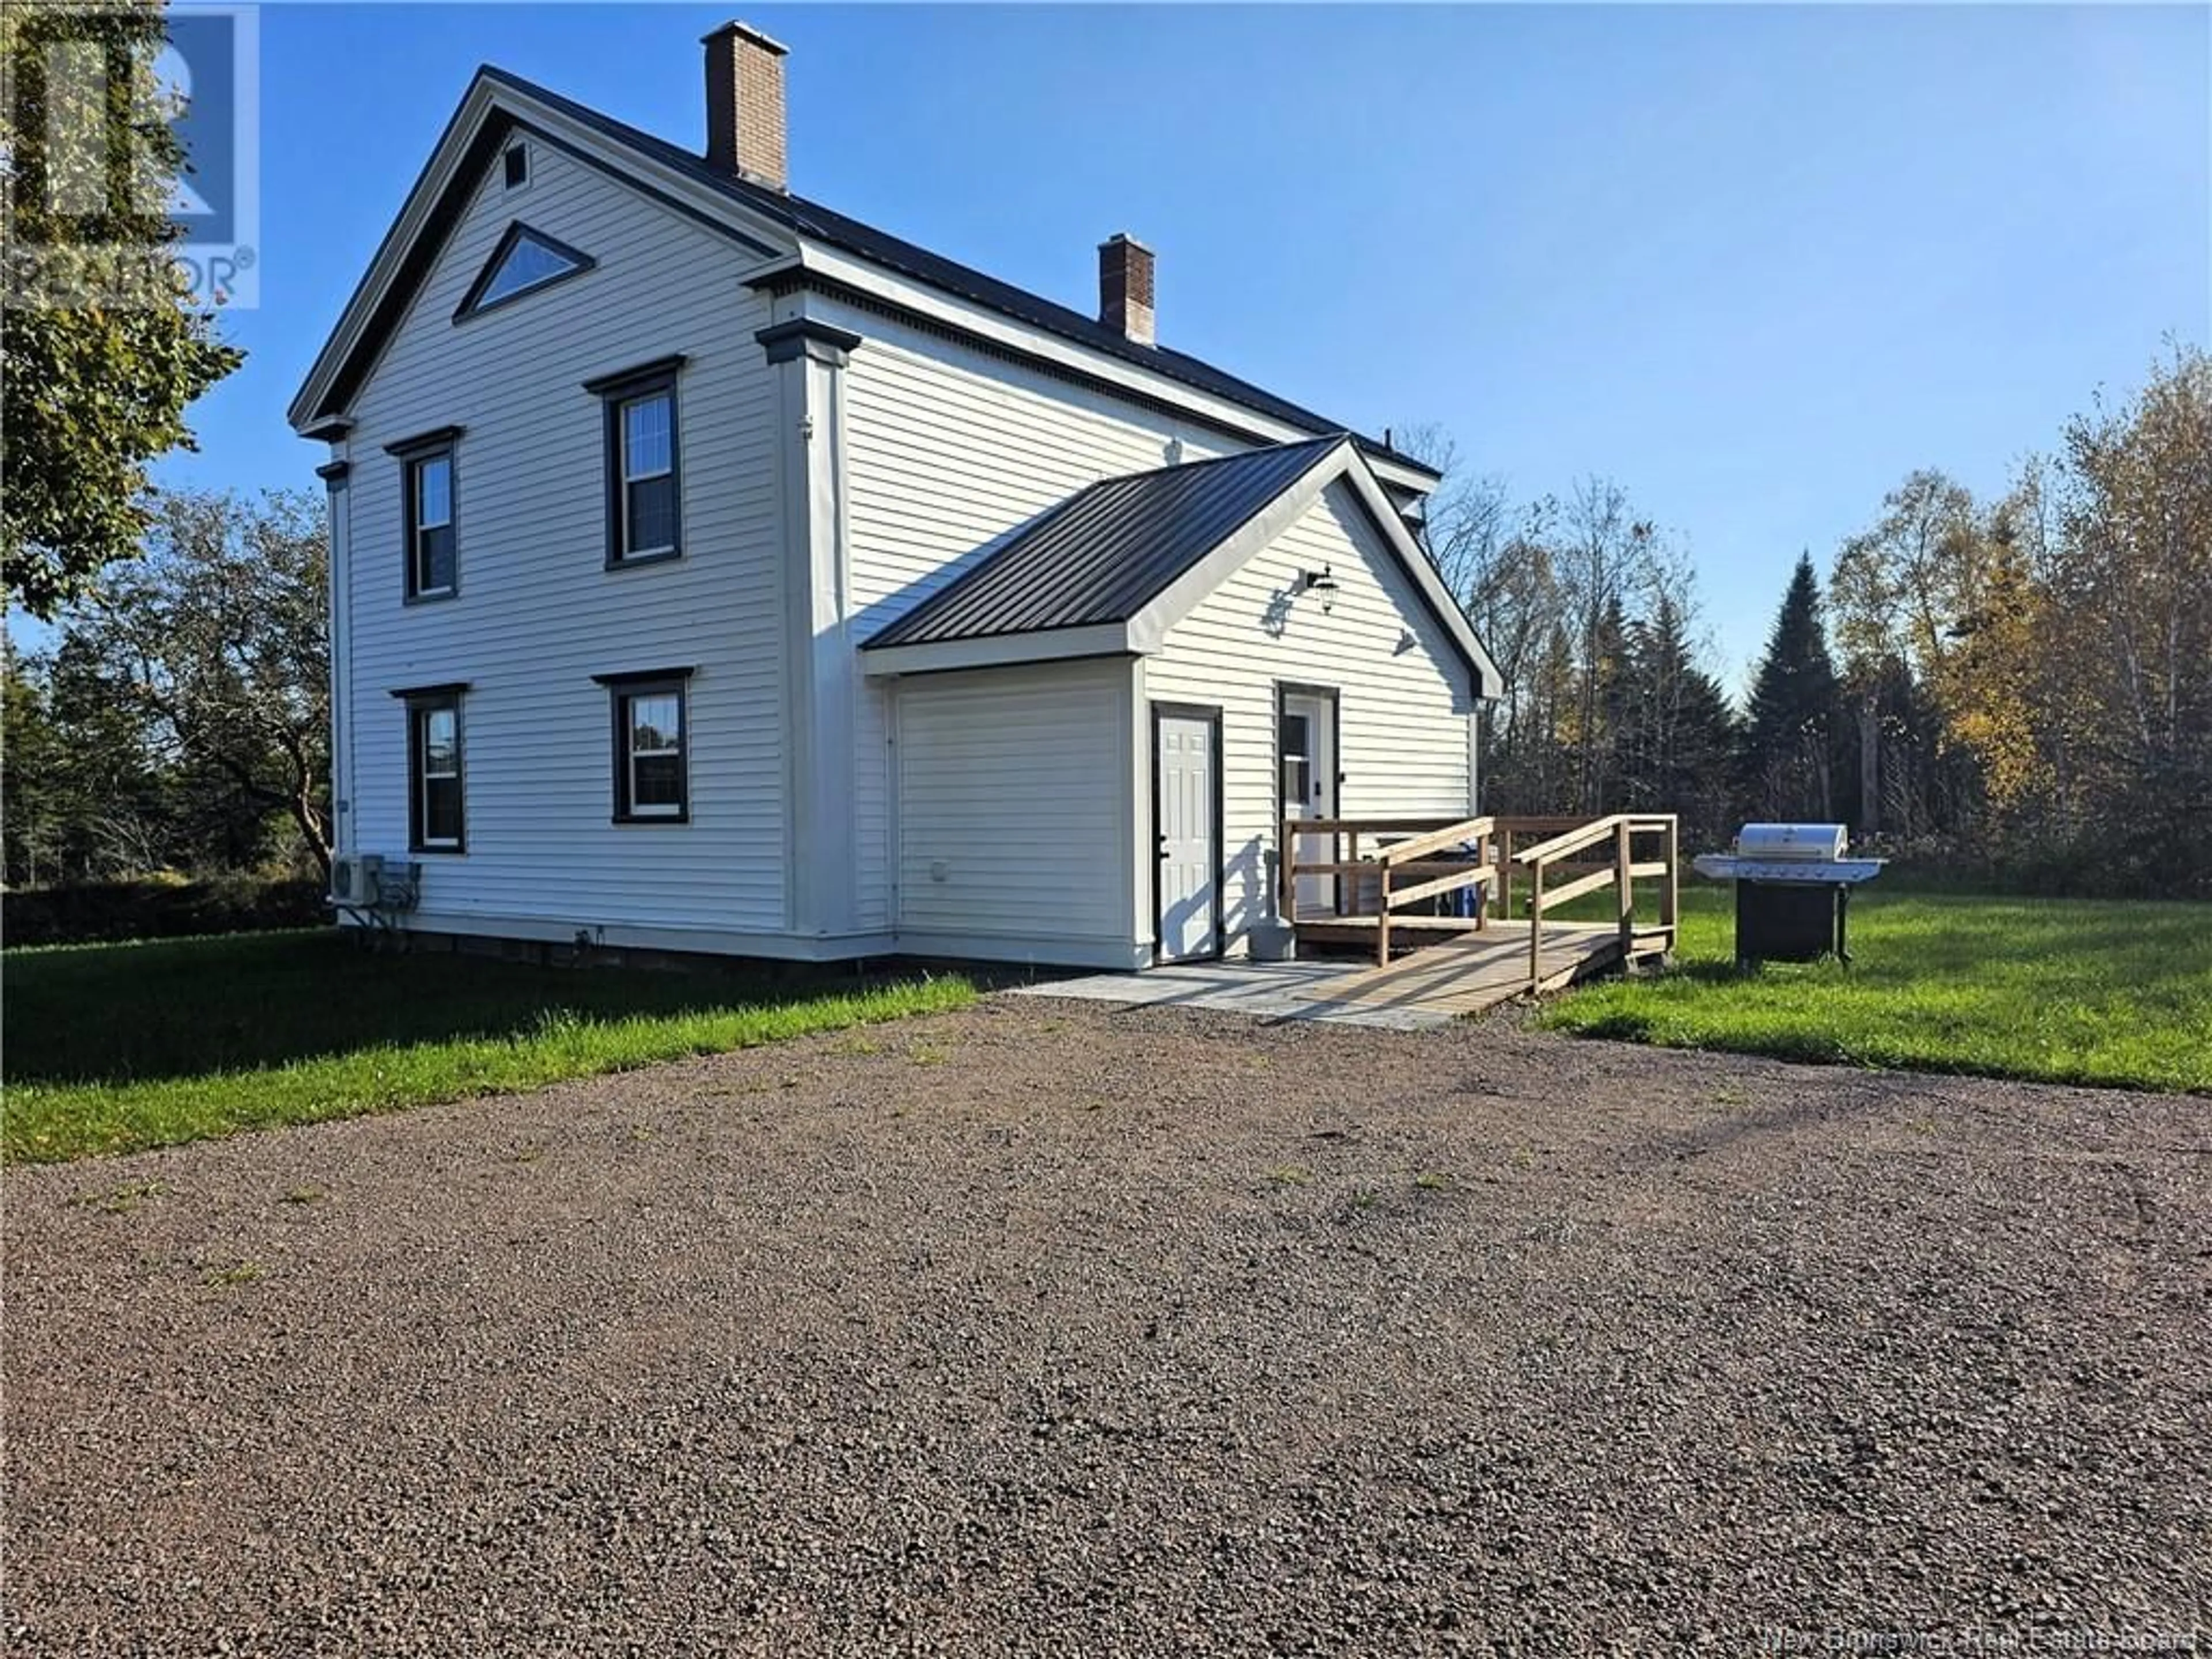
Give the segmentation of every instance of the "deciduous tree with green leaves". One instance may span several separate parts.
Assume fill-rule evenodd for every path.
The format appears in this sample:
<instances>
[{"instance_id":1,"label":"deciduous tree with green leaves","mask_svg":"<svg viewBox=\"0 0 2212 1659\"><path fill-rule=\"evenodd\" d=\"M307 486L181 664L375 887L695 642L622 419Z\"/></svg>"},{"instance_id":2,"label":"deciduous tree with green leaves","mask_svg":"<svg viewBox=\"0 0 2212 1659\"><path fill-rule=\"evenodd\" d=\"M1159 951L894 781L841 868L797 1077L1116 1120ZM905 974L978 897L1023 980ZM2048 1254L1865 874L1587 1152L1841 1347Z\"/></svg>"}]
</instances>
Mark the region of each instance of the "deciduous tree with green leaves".
<instances>
[{"instance_id":1,"label":"deciduous tree with green leaves","mask_svg":"<svg viewBox=\"0 0 2212 1659\"><path fill-rule=\"evenodd\" d=\"M217 772L265 813L281 811L295 826L305 851L326 874L330 859L327 532L321 502L305 492L272 492L254 503L225 493L179 492L161 498L143 557L111 570L100 600L73 620L68 640L94 653L115 694L149 725L166 757L179 769Z\"/></svg>"},{"instance_id":2,"label":"deciduous tree with green leaves","mask_svg":"<svg viewBox=\"0 0 2212 1659\"><path fill-rule=\"evenodd\" d=\"M1843 685L1856 711L1857 787L1851 793L1860 829L1870 832L1881 828L1885 739L1896 735L1883 705L1903 672L1931 688L1940 704L1953 690L1958 619L1976 607L1986 579L1985 538L1972 494L1940 471L1923 468L1911 473L1884 498L1882 515L1870 528L1847 539L1837 556L1827 593L1843 665ZM1892 765L1907 767L1933 757L1893 757Z\"/></svg>"},{"instance_id":3,"label":"deciduous tree with green leaves","mask_svg":"<svg viewBox=\"0 0 2212 1659\"><path fill-rule=\"evenodd\" d=\"M2202 349L2175 344L2141 392L2114 407L2103 403L2069 425L2057 466L2057 545L2047 559L2042 657L2069 732L2068 777L2079 820L2103 832L2106 850L2154 878L2161 890L2212 896L2212 359Z\"/></svg>"},{"instance_id":4,"label":"deciduous tree with green leaves","mask_svg":"<svg viewBox=\"0 0 2212 1659\"><path fill-rule=\"evenodd\" d=\"M163 8L155 0L113 0L97 9L25 4L0 8L0 225L4 225L9 265L0 295L0 585L9 603L45 619L88 589L103 567L134 555L150 521L149 464L194 440L184 416L190 403L241 362L243 353L217 339L212 317L176 295L137 291L125 302L92 304L67 273L112 257L102 250L168 248L180 234L167 213L169 185L186 163L159 108L152 65L163 41ZM81 109L52 71L68 42L90 42L105 59L104 104Z\"/></svg>"}]
</instances>

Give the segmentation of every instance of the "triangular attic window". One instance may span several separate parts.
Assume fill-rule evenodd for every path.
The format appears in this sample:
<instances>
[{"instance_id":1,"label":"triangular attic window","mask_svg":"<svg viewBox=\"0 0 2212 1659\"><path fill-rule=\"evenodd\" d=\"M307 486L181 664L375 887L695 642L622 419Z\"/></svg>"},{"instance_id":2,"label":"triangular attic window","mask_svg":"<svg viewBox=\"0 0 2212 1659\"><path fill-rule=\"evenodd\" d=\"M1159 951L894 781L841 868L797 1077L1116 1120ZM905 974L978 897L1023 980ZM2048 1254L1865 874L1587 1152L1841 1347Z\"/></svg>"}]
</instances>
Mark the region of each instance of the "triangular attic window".
<instances>
[{"instance_id":1,"label":"triangular attic window","mask_svg":"<svg viewBox=\"0 0 2212 1659\"><path fill-rule=\"evenodd\" d=\"M456 321L517 298L592 268L595 262L588 256L518 222L511 224L455 314Z\"/></svg>"}]
</instances>

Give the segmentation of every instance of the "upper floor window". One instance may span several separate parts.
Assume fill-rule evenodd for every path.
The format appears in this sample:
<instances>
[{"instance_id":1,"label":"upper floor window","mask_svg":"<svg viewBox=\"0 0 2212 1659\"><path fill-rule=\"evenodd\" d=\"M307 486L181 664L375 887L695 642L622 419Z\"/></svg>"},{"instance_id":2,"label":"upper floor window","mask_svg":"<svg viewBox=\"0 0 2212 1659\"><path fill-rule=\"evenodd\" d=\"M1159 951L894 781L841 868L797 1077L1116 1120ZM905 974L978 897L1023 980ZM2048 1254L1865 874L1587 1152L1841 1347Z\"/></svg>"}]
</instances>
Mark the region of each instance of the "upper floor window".
<instances>
[{"instance_id":1,"label":"upper floor window","mask_svg":"<svg viewBox=\"0 0 2212 1659\"><path fill-rule=\"evenodd\" d=\"M451 597L458 592L456 447L459 428L448 428L390 447L401 463L404 537L404 596L410 601Z\"/></svg>"},{"instance_id":2,"label":"upper floor window","mask_svg":"<svg viewBox=\"0 0 2212 1659\"><path fill-rule=\"evenodd\" d=\"M526 145L517 144L507 148L503 154L503 183L506 189L515 189L525 184L528 177L528 152Z\"/></svg>"},{"instance_id":3,"label":"upper floor window","mask_svg":"<svg viewBox=\"0 0 2212 1659\"><path fill-rule=\"evenodd\" d=\"M618 556L626 559L677 552L676 474L674 448L674 397L672 386L620 403L621 535Z\"/></svg>"},{"instance_id":4,"label":"upper floor window","mask_svg":"<svg viewBox=\"0 0 2212 1659\"><path fill-rule=\"evenodd\" d=\"M453 319L457 322L593 268L592 258L519 222L510 225L457 308ZM519 149L507 152L510 158L526 154Z\"/></svg>"},{"instance_id":5,"label":"upper floor window","mask_svg":"<svg viewBox=\"0 0 2212 1659\"><path fill-rule=\"evenodd\" d=\"M586 385L604 400L606 454L607 564L611 567L678 556L682 548L678 380L683 358L672 358Z\"/></svg>"}]
</instances>

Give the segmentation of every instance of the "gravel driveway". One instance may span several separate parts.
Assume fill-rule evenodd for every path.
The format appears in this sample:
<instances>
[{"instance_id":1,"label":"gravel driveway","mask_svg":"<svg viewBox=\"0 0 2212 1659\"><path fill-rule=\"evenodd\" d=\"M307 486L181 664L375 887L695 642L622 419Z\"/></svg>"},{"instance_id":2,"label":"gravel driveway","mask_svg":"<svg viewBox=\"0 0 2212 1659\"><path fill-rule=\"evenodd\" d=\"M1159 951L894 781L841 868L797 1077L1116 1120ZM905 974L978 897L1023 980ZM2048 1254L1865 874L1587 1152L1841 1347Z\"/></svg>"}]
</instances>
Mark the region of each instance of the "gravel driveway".
<instances>
[{"instance_id":1,"label":"gravel driveway","mask_svg":"<svg viewBox=\"0 0 2212 1659\"><path fill-rule=\"evenodd\" d=\"M1825 1070L1551 1039L1494 1023L1414 1036L998 998L972 1012L490 1101L5 1176L5 1628L18 1653L1399 1653L1436 1650L1985 1651L2002 1632L2050 1652L2212 1638L2212 1102Z\"/></svg>"}]
</instances>

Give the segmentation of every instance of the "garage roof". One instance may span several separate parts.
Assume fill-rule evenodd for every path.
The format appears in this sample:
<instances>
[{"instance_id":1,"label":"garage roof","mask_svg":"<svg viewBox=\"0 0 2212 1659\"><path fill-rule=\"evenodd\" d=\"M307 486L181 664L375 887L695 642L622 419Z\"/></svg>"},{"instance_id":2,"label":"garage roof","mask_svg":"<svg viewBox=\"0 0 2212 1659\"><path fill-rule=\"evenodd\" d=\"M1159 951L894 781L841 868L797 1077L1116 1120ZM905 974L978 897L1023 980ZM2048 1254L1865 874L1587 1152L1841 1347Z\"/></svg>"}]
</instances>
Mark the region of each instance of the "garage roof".
<instances>
[{"instance_id":1,"label":"garage roof","mask_svg":"<svg viewBox=\"0 0 2212 1659\"><path fill-rule=\"evenodd\" d=\"M1030 523L970 570L867 640L866 649L943 642L1125 622L1267 507L1349 435L1341 434L1103 480L1081 489Z\"/></svg>"},{"instance_id":2,"label":"garage roof","mask_svg":"<svg viewBox=\"0 0 2212 1659\"><path fill-rule=\"evenodd\" d=\"M1087 486L1015 530L952 581L879 630L862 646L868 674L895 675L1101 655L1148 655L1163 648L1168 631L1261 550L1284 533L1328 490L1340 489L1376 532L1381 550L1407 579L1412 600L1434 619L1468 673L1475 697L1501 696L1504 682L1455 601L1349 434L1339 434L1111 478Z\"/></svg>"}]
</instances>

